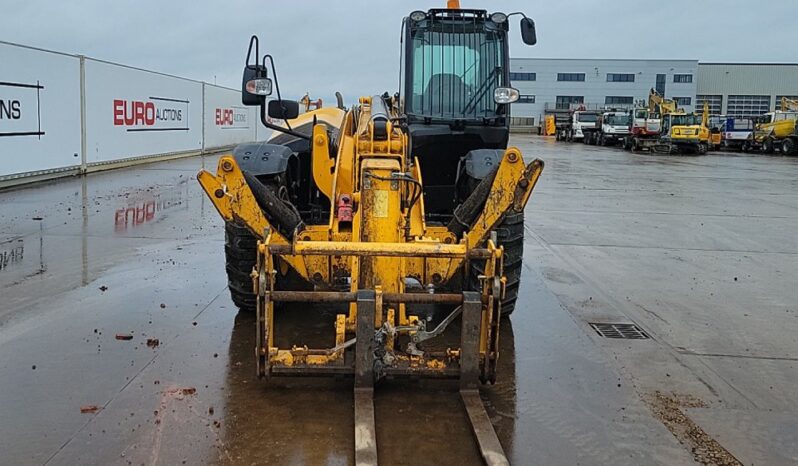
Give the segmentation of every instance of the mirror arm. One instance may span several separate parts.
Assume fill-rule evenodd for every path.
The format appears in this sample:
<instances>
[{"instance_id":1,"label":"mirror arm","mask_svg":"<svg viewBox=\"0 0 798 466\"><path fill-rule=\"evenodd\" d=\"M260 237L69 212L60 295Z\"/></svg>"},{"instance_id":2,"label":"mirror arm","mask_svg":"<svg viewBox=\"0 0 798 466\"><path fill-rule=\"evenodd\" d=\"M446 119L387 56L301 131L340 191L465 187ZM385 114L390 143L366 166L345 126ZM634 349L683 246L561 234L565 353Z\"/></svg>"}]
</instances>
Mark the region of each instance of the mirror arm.
<instances>
[{"instance_id":1,"label":"mirror arm","mask_svg":"<svg viewBox=\"0 0 798 466\"><path fill-rule=\"evenodd\" d=\"M274 78L274 82L277 94L278 101L282 101L279 84L274 63L272 55L267 54L263 56L263 67L266 68L266 60L268 57L272 70L272 74ZM284 119L284 120L289 131L292 131L289 121Z\"/></svg>"},{"instance_id":2,"label":"mirror arm","mask_svg":"<svg viewBox=\"0 0 798 466\"><path fill-rule=\"evenodd\" d=\"M267 128L287 134L297 137L301 139L310 140L312 139L310 135L303 134L293 130L289 128L285 128L280 126L275 125L267 121L266 105L260 105L260 115L261 123Z\"/></svg>"},{"instance_id":3,"label":"mirror arm","mask_svg":"<svg viewBox=\"0 0 798 466\"><path fill-rule=\"evenodd\" d=\"M257 66L257 58L259 55L259 40L256 34L251 36L247 54L246 63L245 61L247 67L250 67L250 58L252 53L253 43L255 47L255 63Z\"/></svg>"}]
</instances>

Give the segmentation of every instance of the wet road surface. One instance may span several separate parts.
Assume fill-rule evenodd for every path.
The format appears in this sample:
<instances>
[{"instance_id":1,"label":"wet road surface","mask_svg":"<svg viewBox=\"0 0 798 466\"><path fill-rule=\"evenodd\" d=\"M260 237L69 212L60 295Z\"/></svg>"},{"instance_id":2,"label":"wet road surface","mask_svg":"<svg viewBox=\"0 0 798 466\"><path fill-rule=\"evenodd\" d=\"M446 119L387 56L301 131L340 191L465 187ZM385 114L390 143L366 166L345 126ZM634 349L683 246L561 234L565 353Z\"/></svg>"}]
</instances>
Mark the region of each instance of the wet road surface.
<instances>
[{"instance_id":1,"label":"wet road surface","mask_svg":"<svg viewBox=\"0 0 798 466\"><path fill-rule=\"evenodd\" d=\"M548 139L519 136L513 140L525 153L544 159L548 165L527 210L525 259L519 308L503 329L498 383L481 391L497 433L514 464L694 464L694 456L655 414L648 397L657 391L695 397L703 403L682 410L744 464L792 464L798 457L796 342L798 187L798 159L721 154L696 158L652 157L604 148L557 144ZM222 222L193 179L201 166L216 167L211 155L97 174L0 193L0 464L351 464L353 460L353 401L351 379L281 379L265 383L254 378L252 315L237 314L225 287ZM438 381L389 381L378 386L375 397L380 460L385 464L481 464L455 385ZM316 319L307 319L307 307L286 309L282 325L295 336L304 328L328 333L333 312L315 307ZM611 340L600 338L587 322L635 322L653 337L647 340ZM147 347L147 339L158 339L158 346Z\"/></svg>"}]
</instances>

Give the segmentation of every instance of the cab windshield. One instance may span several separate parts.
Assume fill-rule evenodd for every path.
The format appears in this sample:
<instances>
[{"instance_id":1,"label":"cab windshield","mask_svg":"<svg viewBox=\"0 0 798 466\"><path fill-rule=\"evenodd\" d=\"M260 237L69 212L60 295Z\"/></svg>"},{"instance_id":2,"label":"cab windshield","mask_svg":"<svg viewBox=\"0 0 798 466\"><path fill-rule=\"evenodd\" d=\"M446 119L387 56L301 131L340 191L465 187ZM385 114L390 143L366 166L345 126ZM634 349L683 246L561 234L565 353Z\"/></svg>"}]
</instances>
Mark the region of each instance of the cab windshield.
<instances>
[{"instance_id":1,"label":"cab windshield","mask_svg":"<svg viewBox=\"0 0 798 466\"><path fill-rule=\"evenodd\" d=\"M672 115L671 124L673 126L686 126L701 125L701 119L696 115Z\"/></svg>"},{"instance_id":2,"label":"cab windshield","mask_svg":"<svg viewBox=\"0 0 798 466\"><path fill-rule=\"evenodd\" d=\"M622 115L608 115L605 120L606 124L613 126L628 126L630 122L630 118L628 114L624 114Z\"/></svg>"},{"instance_id":3,"label":"cab windshield","mask_svg":"<svg viewBox=\"0 0 798 466\"><path fill-rule=\"evenodd\" d=\"M407 110L407 114L445 118L481 118L495 116L494 89L504 85L504 36L503 32L485 30L483 23L459 23L454 25L447 23L433 23L427 28L411 31L411 57L407 64L411 67L410 97Z\"/></svg>"},{"instance_id":4,"label":"cab windshield","mask_svg":"<svg viewBox=\"0 0 798 466\"><path fill-rule=\"evenodd\" d=\"M591 122L593 123L597 121L597 115L594 113L580 113L578 114L577 115L577 121L582 122Z\"/></svg>"}]
</instances>

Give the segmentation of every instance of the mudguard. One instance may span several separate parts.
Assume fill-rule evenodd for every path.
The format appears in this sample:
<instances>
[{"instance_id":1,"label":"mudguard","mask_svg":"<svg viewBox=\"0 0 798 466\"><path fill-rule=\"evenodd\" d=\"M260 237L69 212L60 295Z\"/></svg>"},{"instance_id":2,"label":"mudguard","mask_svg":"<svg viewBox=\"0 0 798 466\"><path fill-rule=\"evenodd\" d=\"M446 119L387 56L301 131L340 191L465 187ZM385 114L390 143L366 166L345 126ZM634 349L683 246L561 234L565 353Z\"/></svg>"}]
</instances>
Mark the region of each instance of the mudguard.
<instances>
[{"instance_id":1,"label":"mudguard","mask_svg":"<svg viewBox=\"0 0 798 466\"><path fill-rule=\"evenodd\" d=\"M463 158L466 173L472 178L477 179L482 179L498 167L505 150L483 149L469 151Z\"/></svg>"},{"instance_id":2,"label":"mudguard","mask_svg":"<svg viewBox=\"0 0 798 466\"><path fill-rule=\"evenodd\" d=\"M255 176L268 175L286 172L288 161L294 154L293 150L286 146L261 142L256 143L251 143L241 144L235 147L233 151L233 156L241 170Z\"/></svg>"}]
</instances>

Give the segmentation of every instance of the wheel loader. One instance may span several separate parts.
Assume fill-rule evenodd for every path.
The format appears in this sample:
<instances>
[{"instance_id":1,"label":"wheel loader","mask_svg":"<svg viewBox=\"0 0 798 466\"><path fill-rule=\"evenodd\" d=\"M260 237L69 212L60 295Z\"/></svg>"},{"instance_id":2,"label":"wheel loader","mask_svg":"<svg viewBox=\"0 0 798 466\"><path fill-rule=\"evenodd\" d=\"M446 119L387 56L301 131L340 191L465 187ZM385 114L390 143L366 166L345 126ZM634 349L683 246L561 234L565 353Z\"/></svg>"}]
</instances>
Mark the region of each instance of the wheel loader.
<instances>
[{"instance_id":1,"label":"wheel loader","mask_svg":"<svg viewBox=\"0 0 798 466\"><path fill-rule=\"evenodd\" d=\"M524 231L524 209L544 167L540 159L526 163L518 148L508 147L510 106L520 96L509 82L509 17L520 16L520 34L525 45L536 44L535 23L522 13L507 14L460 8L458 2L450 0L446 8L412 12L402 20L400 85L397 92L363 96L348 109L338 97L338 105L300 112L298 103L282 97L272 55L260 55L258 37L251 38L242 80L242 104L259 106L261 123L275 131L267 142L240 145L219 160L216 174L201 170L197 179L225 221L227 269L232 299L241 310L256 313L256 366L260 377L320 375L352 376L355 388L355 457L357 465L377 463L372 392L375 382L385 378L458 378L460 392L484 460L489 464L508 464L478 393L478 383L495 382L501 319L515 311L520 279ZM325 303L340 308L330 328L332 347L310 348L303 340L279 348L275 320L283 303ZM450 327L459 330L458 344L441 346L433 343ZM434 320L418 310L431 305L440 313ZM298 312L314 313L312 305Z\"/></svg>"}]
</instances>

